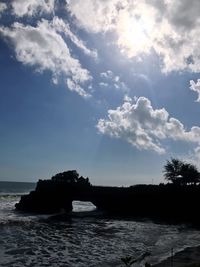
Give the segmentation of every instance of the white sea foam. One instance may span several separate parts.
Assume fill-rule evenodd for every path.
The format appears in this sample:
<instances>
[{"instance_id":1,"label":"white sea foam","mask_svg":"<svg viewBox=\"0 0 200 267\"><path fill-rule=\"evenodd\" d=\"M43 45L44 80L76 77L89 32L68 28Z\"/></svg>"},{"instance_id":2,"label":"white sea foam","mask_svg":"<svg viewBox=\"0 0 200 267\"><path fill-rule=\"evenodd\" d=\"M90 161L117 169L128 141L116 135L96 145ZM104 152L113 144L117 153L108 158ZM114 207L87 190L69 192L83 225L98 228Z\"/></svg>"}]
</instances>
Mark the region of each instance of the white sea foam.
<instances>
[{"instance_id":1,"label":"white sea foam","mask_svg":"<svg viewBox=\"0 0 200 267\"><path fill-rule=\"evenodd\" d=\"M89 202L84 203L76 201L73 202L74 211L69 217L64 220L46 220L47 216L38 216L34 214L27 214L15 211L14 206L20 199L20 195L11 195L7 194L0 196L0 266L11 266L15 267L30 266L49 266L54 267L63 266L78 267L93 266L98 267L115 266L123 266L120 258L126 256L138 257L148 251L151 255L144 260L154 263L169 256L172 247L175 252L179 251L188 246L196 246L200 244L200 230L191 229L184 225L177 226L173 225L156 224L149 221L136 221L129 219L120 219L97 216L93 216L95 207Z\"/></svg>"}]
</instances>

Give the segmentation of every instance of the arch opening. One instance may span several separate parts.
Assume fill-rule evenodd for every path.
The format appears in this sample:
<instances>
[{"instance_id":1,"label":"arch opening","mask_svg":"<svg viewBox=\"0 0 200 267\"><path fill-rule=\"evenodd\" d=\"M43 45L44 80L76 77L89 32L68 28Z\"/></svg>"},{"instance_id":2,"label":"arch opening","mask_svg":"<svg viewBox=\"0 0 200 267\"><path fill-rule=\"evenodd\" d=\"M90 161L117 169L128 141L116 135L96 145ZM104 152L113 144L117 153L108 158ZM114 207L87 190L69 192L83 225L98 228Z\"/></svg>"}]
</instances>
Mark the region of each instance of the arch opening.
<instances>
[{"instance_id":1,"label":"arch opening","mask_svg":"<svg viewBox=\"0 0 200 267\"><path fill-rule=\"evenodd\" d=\"M91 202L87 201L79 201L75 200L77 201L72 201L73 212L88 212L96 210L96 206Z\"/></svg>"}]
</instances>

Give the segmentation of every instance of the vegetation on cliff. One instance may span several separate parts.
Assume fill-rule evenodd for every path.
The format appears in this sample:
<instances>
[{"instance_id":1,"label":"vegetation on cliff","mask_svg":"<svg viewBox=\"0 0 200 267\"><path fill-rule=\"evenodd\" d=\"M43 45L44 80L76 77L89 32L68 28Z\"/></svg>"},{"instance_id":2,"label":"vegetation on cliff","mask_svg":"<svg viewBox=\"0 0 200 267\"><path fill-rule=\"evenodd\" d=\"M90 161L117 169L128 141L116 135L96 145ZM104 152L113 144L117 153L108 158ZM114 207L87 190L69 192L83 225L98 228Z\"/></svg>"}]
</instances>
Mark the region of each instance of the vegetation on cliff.
<instances>
[{"instance_id":1,"label":"vegetation on cliff","mask_svg":"<svg viewBox=\"0 0 200 267\"><path fill-rule=\"evenodd\" d=\"M55 175L51 178L52 181L62 183L66 183L72 185L89 186L91 185L89 181L89 177L85 178L83 176L79 176L78 172L75 170L69 170L71 171L67 171L60 173L59 173Z\"/></svg>"}]
</instances>

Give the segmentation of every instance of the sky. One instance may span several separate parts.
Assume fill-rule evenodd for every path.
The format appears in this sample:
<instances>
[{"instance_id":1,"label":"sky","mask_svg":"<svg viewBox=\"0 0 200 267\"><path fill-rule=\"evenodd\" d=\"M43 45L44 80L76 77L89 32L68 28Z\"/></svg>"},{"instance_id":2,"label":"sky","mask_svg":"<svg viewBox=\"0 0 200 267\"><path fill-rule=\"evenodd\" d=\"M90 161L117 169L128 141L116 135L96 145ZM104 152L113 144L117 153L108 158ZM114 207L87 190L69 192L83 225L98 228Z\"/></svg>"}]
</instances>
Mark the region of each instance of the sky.
<instances>
[{"instance_id":1,"label":"sky","mask_svg":"<svg viewBox=\"0 0 200 267\"><path fill-rule=\"evenodd\" d=\"M140 183L156 184L164 181L162 172L165 162L172 157L191 162L200 168L200 41L200 0L123 0L14 0L6 1L0 0L0 181L36 181L40 179L47 179L59 172L76 169L82 176L89 177L92 184L101 185L121 185L125 186Z\"/></svg>"}]
</instances>

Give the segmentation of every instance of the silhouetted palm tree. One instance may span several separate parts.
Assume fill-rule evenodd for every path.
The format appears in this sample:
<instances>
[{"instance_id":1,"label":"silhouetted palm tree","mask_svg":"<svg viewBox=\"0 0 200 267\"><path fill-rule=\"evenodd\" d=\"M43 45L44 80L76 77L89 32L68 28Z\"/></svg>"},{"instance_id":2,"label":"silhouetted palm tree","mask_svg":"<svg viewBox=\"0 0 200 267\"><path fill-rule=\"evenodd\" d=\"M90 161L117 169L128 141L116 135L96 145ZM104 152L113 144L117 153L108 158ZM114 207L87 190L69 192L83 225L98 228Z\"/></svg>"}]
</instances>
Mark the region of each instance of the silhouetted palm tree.
<instances>
[{"instance_id":1,"label":"silhouetted palm tree","mask_svg":"<svg viewBox=\"0 0 200 267\"><path fill-rule=\"evenodd\" d=\"M174 183L178 183L180 179L181 171L183 164L183 162L177 159L173 158L171 158L170 162L168 159L166 165L164 165L164 171L163 169L165 179L168 181L170 181Z\"/></svg>"}]
</instances>

